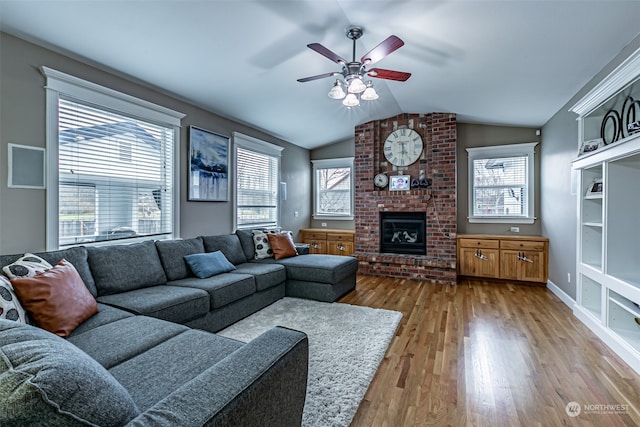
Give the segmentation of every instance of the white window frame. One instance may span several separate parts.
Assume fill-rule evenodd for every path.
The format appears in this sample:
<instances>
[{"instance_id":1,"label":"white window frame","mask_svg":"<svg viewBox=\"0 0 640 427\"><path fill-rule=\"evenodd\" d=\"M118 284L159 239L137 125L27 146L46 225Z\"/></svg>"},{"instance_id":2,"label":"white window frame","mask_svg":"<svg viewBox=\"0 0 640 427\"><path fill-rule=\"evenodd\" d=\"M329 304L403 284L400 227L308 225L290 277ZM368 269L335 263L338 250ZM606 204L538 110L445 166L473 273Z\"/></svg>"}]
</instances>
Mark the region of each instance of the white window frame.
<instances>
[{"instance_id":1,"label":"white window frame","mask_svg":"<svg viewBox=\"0 0 640 427\"><path fill-rule=\"evenodd\" d=\"M172 175L173 197L173 208L172 217L173 229L172 234L162 237L168 239L179 237L179 226L180 198L179 194L180 136L181 119L186 116L184 114L146 101L47 67L43 66L39 69L46 78L46 136L47 160L46 241L46 250L59 250L58 176L58 108L60 96L69 97L88 104L173 128L174 138L174 170ZM149 237L142 237L138 239L127 239L127 243L149 239ZM122 241L96 243L101 245L122 243Z\"/></svg>"},{"instance_id":2,"label":"white window frame","mask_svg":"<svg viewBox=\"0 0 640 427\"><path fill-rule=\"evenodd\" d=\"M349 157L347 158L340 158L328 159L312 160L313 170L313 215L314 219L339 220L354 220L354 214L355 194L354 187L354 157ZM330 168L349 168L350 170L351 183L350 194L350 205L348 214L325 214L318 212L318 200L319 194L317 176L317 171L320 169L327 169Z\"/></svg>"},{"instance_id":3,"label":"white window frame","mask_svg":"<svg viewBox=\"0 0 640 427\"><path fill-rule=\"evenodd\" d=\"M236 175L237 171L237 149L240 148L252 151L273 157L277 159L277 180L276 190L278 194L276 196L276 228L280 227L281 213L280 211L281 207L280 183L281 179L281 155L284 148L238 132L233 132L233 162L234 166L233 181L233 224L234 230L241 229L247 229L256 228L251 226L238 226L238 210L237 208L238 192Z\"/></svg>"},{"instance_id":4,"label":"white window frame","mask_svg":"<svg viewBox=\"0 0 640 427\"><path fill-rule=\"evenodd\" d=\"M535 200L536 196L535 189L535 147L539 142L532 142L530 143L524 143L504 145L471 148L467 148L468 156L468 216L467 218L470 223L500 223L533 224L535 221ZM527 178L528 205L524 216L480 216L474 215L474 175L473 166L474 160L485 159L508 157L514 157L516 156L526 156L528 173Z\"/></svg>"}]
</instances>

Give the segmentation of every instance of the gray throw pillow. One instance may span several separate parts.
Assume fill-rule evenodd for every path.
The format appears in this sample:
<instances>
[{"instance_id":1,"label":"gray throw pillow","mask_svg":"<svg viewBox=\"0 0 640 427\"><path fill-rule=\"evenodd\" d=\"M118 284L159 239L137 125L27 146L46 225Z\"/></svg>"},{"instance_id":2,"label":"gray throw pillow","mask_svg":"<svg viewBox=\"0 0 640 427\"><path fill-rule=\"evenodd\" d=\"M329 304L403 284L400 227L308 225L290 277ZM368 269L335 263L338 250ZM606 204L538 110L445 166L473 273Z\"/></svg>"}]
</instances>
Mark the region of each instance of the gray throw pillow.
<instances>
[{"instance_id":1,"label":"gray throw pillow","mask_svg":"<svg viewBox=\"0 0 640 427\"><path fill-rule=\"evenodd\" d=\"M61 338L33 326L0 319L0 425L29 425L68 426L82 425L121 426L137 416L140 412L127 390L103 367L75 346Z\"/></svg>"}]
</instances>

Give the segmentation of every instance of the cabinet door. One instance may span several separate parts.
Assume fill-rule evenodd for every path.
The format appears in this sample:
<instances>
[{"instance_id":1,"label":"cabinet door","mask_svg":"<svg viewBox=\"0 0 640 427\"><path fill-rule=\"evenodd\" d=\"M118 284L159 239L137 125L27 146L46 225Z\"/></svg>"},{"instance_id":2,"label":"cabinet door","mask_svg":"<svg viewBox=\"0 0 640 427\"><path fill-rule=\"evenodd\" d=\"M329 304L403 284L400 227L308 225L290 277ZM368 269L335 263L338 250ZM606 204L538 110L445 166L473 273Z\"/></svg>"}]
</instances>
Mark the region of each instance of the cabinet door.
<instances>
[{"instance_id":1,"label":"cabinet door","mask_svg":"<svg viewBox=\"0 0 640 427\"><path fill-rule=\"evenodd\" d=\"M354 250L354 246L353 242L341 241L327 241L327 253L333 255L351 255Z\"/></svg>"},{"instance_id":2,"label":"cabinet door","mask_svg":"<svg viewBox=\"0 0 640 427\"><path fill-rule=\"evenodd\" d=\"M495 249L488 249L466 248L460 248L460 275L478 277L491 277L496 278L499 274L499 251Z\"/></svg>"},{"instance_id":3,"label":"cabinet door","mask_svg":"<svg viewBox=\"0 0 640 427\"><path fill-rule=\"evenodd\" d=\"M520 252L515 250L501 250L500 275L501 278L506 279L519 280L519 275L518 271L520 267L521 261L518 260L518 256Z\"/></svg>"},{"instance_id":4,"label":"cabinet door","mask_svg":"<svg viewBox=\"0 0 640 427\"><path fill-rule=\"evenodd\" d=\"M523 253L525 260L520 261L519 276L519 280L537 282L545 282L544 253L539 251L528 251Z\"/></svg>"},{"instance_id":5,"label":"cabinet door","mask_svg":"<svg viewBox=\"0 0 640 427\"><path fill-rule=\"evenodd\" d=\"M310 240L305 240L304 243L309 245L309 253L312 254L326 254L327 252L326 241L309 239Z\"/></svg>"}]
</instances>

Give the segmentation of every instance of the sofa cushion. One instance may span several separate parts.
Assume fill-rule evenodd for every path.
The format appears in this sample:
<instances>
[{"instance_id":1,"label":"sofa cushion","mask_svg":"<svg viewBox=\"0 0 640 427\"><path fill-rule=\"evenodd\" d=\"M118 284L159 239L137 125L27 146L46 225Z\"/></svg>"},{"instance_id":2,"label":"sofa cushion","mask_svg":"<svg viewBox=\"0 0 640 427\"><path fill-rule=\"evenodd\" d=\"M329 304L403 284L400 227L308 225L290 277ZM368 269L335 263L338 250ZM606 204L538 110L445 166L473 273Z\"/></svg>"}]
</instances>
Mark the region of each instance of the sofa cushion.
<instances>
[{"instance_id":1,"label":"sofa cushion","mask_svg":"<svg viewBox=\"0 0 640 427\"><path fill-rule=\"evenodd\" d=\"M98 301L107 304L126 310L139 315L145 315L177 323L183 323L205 315L209 310L209 295L201 289L161 285L124 292L117 294L107 295L98 297Z\"/></svg>"},{"instance_id":2,"label":"sofa cushion","mask_svg":"<svg viewBox=\"0 0 640 427\"><path fill-rule=\"evenodd\" d=\"M170 286L183 286L197 288L204 290L209 293L211 309L216 309L248 296L256 292L256 286L254 277L247 274L237 274L223 273L206 279L190 278L169 282Z\"/></svg>"},{"instance_id":3,"label":"sofa cushion","mask_svg":"<svg viewBox=\"0 0 640 427\"><path fill-rule=\"evenodd\" d=\"M60 426L92 425L109 426L122 426L140 413L130 394L110 373L78 348L63 339L38 328L5 320L0 320L0 425L43 425Z\"/></svg>"},{"instance_id":4,"label":"sofa cushion","mask_svg":"<svg viewBox=\"0 0 640 427\"><path fill-rule=\"evenodd\" d=\"M244 345L240 342L203 331L195 330L188 330L110 369L110 373L127 389L140 409L145 411L158 402L176 390ZM209 393L207 389L202 389L200 393Z\"/></svg>"},{"instance_id":5,"label":"sofa cushion","mask_svg":"<svg viewBox=\"0 0 640 427\"><path fill-rule=\"evenodd\" d=\"M254 276L256 285L256 290L261 291L278 285L285 282L287 274L286 275L286 270L282 265L273 263L267 263L251 262L237 265L235 270L229 274L241 273L244 274L249 274Z\"/></svg>"},{"instance_id":6,"label":"sofa cushion","mask_svg":"<svg viewBox=\"0 0 640 427\"><path fill-rule=\"evenodd\" d=\"M235 270L235 266L230 262L227 259L221 251L215 251L215 252L196 254L185 256L185 260L195 275L199 278L204 279L219 274L228 272Z\"/></svg>"},{"instance_id":7,"label":"sofa cushion","mask_svg":"<svg viewBox=\"0 0 640 427\"><path fill-rule=\"evenodd\" d=\"M296 257L279 260L278 264L286 266L287 274L287 279L313 282L330 283L337 283L349 276L356 274L358 267L358 262L356 258L347 256L316 254L310 255L301 255Z\"/></svg>"},{"instance_id":8,"label":"sofa cushion","mask_svg":"<svg viewBox=\"0 0 640 427\"><path fill-rule=\"evenodd\" d=\"M236 230L235 233L241 243L242 249L245 255L246 261L250 261L254 259L255 250L254 246L252 233L251 230Z\"/></svg>"},{"instance_id":9,"label":"sofa cushion","mask_svg":"<svg viewBox=\"0 0 640 427\"><path fill-rule=\"evenodd\" d=\"M190 329L185 326L155 318L144 316L132 316L108 323L78 334L73 334L67 340L85 352L103 366L109 369L144 352L157 345Z\"/></svg>"},{"instance_id":10,"label":"sofa cushion","mask_svg":"<svg viewBox=\"0 0 640 427\"><path fill-rule=\"evenodd\" d=\"M110 295L156 285L165 284L167 280L154 241L141 242L128 245L94 246L87 248L89 264L96 284L98 295Z\"/></svg>"},{"instance_id":11,"label":"sofa cushion","mask_svg":"<svg viewBox=\"0 0 640 427\"><path fill-rule=\"evenodd\" d=\"M10 264L3 267L2 270L6 276L12 279L23 277L32 277L45 271L51 268L53 266L45 260L31 253L26 253L26 254Z\"/></svg>"},{"instance_id":12,"label":"sofa cushion","mask_svg":"<svg viewBox=\"0 0 640 427\"><path fill-rule=\"evenodd\" d=\"M97 297L97 291L93 277L88 262L88 253L86 247L74 247L56 251L34 253L48 262L52 265L56 265L63 259L65 259L73 265L79 274L85 284L93 296Z\"/></svg>"},{"instance_id":13,"label":"sofa cushion","mask_svg":"<svg viewBox=\"0 0 640 427\"><path fill-rule=\"evenodd\" d=\"M66 260L62 260L59 264L36 276L12 279L12 285L20 301L32 320L43 329L63 337L67 336L79 325L98 311L97 303L85 285L73 265Z\"/></svg>"},{"instance_id":14,"label":"sofa cushion","mask_svg":"<svg viewBox=\"0 0 640 427\"><path fill-rule=\"evenodd\" d=\"M197 238L182 240L164 240L156 242L156 247L166 275L168 281L181 279L193 276L192 271L188 266L184 258L186 256L199 253L204 253L205 251L202 239L198 237Z\"/></svg>"},{"instance_id":15,"label":"sofa cushion","mask_svg":"<svg viewBox=\"0 0 640 427\"><path fill-rule=\"evenodd\" d=\"M135 315L127 311L101 303L97 303L99 312L89 318L79 325L67 338L69 340L74 336L106 324L112 323L125 318L134 317Z\"/></svg>"},{"instance_id":16,"label":"sofa cushion","mask_svg":"<svg viewBox=\"0 0 640 427\"><path fill-rule=\"evenodd\" d=\"M10 320L22 323L28 323L26 313L13 289L9 279L1 274L0 276L0 318L3 319Z\"/></svg>"},{"instance_id":17,"label":"sofa cushion","mask_svg":"<svg viewBox=\"0 0 640 427\"><path fill-rule=\"evenodd\" d=\"M295 245L289 233L279 233L277 234L267 234L268 239L275 259L277 260L294 256L298 255Z\"/></svg>"},{"instance_id":18,"label":"sofa cushion","mask_svg":"<svg viewBox=\"0 0 640 427\"><path fill-rule=\"evenodd\" d=\"M251 254L251 258L247 258L239 238L237 235L232 234L228 235L208 236L202 237L204 243L205 251L208 252L221 251L229 261L235 265L247 262L248 259L253 259L253 253Z\"/></svg>"}]
</instances>

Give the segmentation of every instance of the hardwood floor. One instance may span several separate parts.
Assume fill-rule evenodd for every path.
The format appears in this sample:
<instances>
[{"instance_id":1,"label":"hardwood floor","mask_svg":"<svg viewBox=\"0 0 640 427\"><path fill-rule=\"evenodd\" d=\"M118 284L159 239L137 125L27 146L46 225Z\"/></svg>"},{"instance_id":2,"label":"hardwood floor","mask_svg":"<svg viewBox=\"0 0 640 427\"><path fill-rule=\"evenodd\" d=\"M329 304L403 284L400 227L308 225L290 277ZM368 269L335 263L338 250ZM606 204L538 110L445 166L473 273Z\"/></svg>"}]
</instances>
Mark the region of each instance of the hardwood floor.
<instances>
[{"instance_id":1,"label":"hardwood floor","mask_svg":"<svg viewBox=\"0 0 640 427\"><path fill-rule=\"evenodd\" d=\"M620 359L573 315L570 309L544 287L473 281L463 281L456 286L452 286L369 276L358 276L357 289L340 300L345 303L396 310L403 313L403 318L388 351L355 416L351 426L557 426L640 426L640 377ZM567 415L566 407L571 401L580 404L580 413L574 417Z\"/></svg>"}]
</instances>

